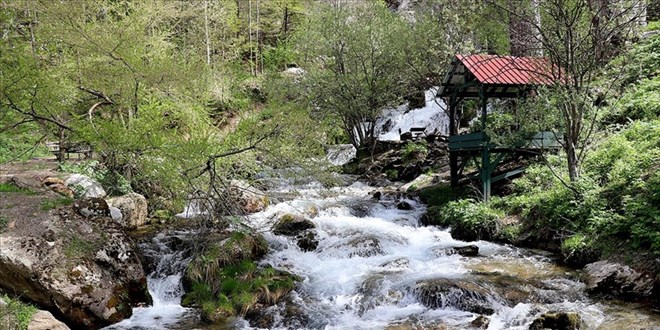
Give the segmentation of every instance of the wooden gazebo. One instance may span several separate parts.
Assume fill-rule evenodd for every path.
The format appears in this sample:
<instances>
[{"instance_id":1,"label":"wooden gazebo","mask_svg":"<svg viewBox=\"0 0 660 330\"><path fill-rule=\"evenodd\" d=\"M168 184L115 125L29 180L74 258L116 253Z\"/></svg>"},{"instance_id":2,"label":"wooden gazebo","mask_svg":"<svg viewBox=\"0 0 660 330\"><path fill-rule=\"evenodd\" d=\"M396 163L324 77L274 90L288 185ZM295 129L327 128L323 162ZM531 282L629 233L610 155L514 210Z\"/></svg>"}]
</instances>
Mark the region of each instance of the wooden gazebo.
<instances>
[{"instance_id":1,"label":"wooden gazebo","mask_svg":"<svg viewBox=\"0 0 660 330\"><path fill-rule=\"evenodd\" d=\"M491 143L489 138L483 131L477 133L458 135L459 124L457 114L458 105L465 99L480 99L482 128L486 127L488 114L487 107L489 98L508 99L526 97L535 87L554 84L561 80L559 71L554 68L547 59L539 57L521 57L490 55L456 55L440 86L437 96L445 98L449 114L449 145L451 180L453 186L457 184L465 166L470 159L475 159L479 169L484 199L489 199L491 192L491 183L521 173L522 168L512 170L494 177L492 175L498 164L509 154L526 150L538 153L540 149L558 147L558 142L553 132L539 132L526 141L515 146L497 146Z\"/></svg>"}]
</instances>

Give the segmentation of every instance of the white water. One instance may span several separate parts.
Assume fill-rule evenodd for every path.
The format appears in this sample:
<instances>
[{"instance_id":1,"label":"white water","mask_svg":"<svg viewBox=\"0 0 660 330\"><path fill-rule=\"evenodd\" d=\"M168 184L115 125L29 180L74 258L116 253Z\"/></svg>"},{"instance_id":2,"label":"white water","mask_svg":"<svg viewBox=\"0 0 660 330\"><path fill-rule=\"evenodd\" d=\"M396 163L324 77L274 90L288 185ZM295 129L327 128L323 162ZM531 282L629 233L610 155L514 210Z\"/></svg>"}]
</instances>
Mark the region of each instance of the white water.
<instances>
[{"instance_id":1,"label":"white water","mask_svg":"<svg viewBox=\"0 0 660 330\"><path fill-rule=\"evenodd\" d=\"M548 258L519 249L481 241L475 243L479 248L479 257L465 257L434 252L439 249L469 244L452 239L448 231L435 228L418 226L418 219L425 210L424 206L413 200L405 200L414 207L407 212L394 207L399 200L395 197L385 198L379 202L371 198L372 188L358 182L348 187L324 191L312 188L300 190L301 199L273 205L266 210L251 217L252 226L265 232L273 250L262 262L301 276L302 280L293 294L293 299L310 319L308 324L287 323L286 316L276 315L276 328L351 329L383 329L390 325L405 324L423 327L447 326L451 329L466 329L478 315L458 309L455 304L461 297L444 297L442 308L433 309L422 304L413 289L417 281L428 279L467 279L491 287L479 274L483 273L510 276L526 281L542 283L543 288L531 290L540 296L543 303L531 301L512 305L494 295L490 302L495 312L490 318L489 329L527 329L533 320L544 312L555 311L579 312L585 329L618 329L606 325L613 322L606 313L607 307L591 301L582 293L583 285L571 279L575 275L555 265ZM294 238L274 235L267 232L280 213L301 213L312 204L316 205L320 211L313 220L320 243L316 251L304 252L299 249ZM654 324L655 320L648 321L645 313L633 314L639 324ZM282 314L285 308L281 306L273 309L274 314ZM235 326L249 328L244 321Z\"/></svg>"},{"instance_id":2,"label":"white water","mask_svg":"<svg viewBox=\"0 0 660 330\"><path fill-rule=\"evenodd\" d=\"M436 97L437 88L432 88L425 92L426 103L424 107L408 111L408 105L403 105L393 109L387 109L383 111L383 115L377 122L376 126L380 133L379 140L384 141L396 141L400 140L400 136L399 129L402 132L408 132L413 127L426 127L425 133L430 134L434 132L437 135L447 135L449 119L445 111L446 106L443 100ZM380 130L389 120L391 122L390 129Z\"/></svg>"},{"instance_id":3,"label":"white water","mask_svg":"<svg viewBox=\"0 0 660 330\"><path fill-rule=\"evenodd\" d=\"M330 146L327 152L327 159L332 165L339 166L343 165L347 163L354 158L355 158L357 151L353 145L349 144L341 144L335 145Z\"/></svg>"},{"instance_id":4,"label":"white water","mask_svg":"<svg viewBox=\"0 0 660 330\"><path fill-rule=\"evenodd\" d=\"M133 314L130 318L104 329L126 329L157 330L169 328L180 322L185 317L194 313L193 309L181 307L181 298L184 292L181 282L183 272L189 260L184 257L184 251L173 251L165 242L169 238L161 233L152 240L151 244L141 244L140 249L150 249L148 253L160 258L155 271L149 274L147 281L149 292L153 301L152 306L133 308Z\"/></svg>"}]
</instances>

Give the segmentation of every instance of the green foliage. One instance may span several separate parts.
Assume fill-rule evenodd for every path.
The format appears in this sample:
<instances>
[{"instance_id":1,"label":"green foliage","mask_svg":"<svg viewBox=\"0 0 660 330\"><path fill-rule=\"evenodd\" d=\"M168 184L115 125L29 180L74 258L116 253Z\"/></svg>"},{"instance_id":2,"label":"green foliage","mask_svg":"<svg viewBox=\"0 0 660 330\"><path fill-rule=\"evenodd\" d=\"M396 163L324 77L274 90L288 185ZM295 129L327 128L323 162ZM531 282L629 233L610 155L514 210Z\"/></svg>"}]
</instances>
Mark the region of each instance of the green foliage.
<instances>
[{"instance_id":1,"label":"green foliage","mask_svg":"<svg viewBox=\"0 0 660 330\"><path fill-rule=\"evenodd\" d=\"M259 270L253 260L244 260L236 263L224 266L217 274L213 284L198 282L192 283L192 290L187 293L183 301L183 305L201 305L204 317L210 320L216 320L237 315L244 315L252 309L256 303L274 304L286 294L295 287L296 277L281 271L268 267Z\"/></svg>"},{"instance_id":2,"label":"green foliage","mask_svg":"<svg viewBox=\"0 0 660 330\"><path fill-rule=\"evenodd\" d=\"M0 297L7 305L0 305L0 327L4 329L13 330L26 330L32 319L33 315L37 312L37 308L31 305L24 303L17 299L13 299L5 295Z\"/></svg>"},{"instance_id":3,"label":"green foliage","mask_svg":"<svg viewBox=\"0 0 660 330\"><path fill-rule=\"evenodd\" d=\"M49 199L43 200L40 204L40 209L43 211L47 211L63 206L71 205L72 204L74 200L70 198L66 197L58 197L60 198L53 199Z\"/></svg>"},{"instance_id":4,"label":"green foliage","mask_svg":"<svg viewBox=\"0 0 660 330\"><path fill-rule=\"evenodd\" d=\"M656 34L635 44L631 51L620 56L611 62L606 69L608 73L602 83L604 88L614 89L614 94L606 101L614 103L613 109L603 116L603 120L608 123L617 123L624 124L631 120L656 119L660 117L660 74L660 35ZM611 76L621 78L612 82Z\"/></svg>"},{"instance_id":5,"label":"green foliage","mask_svg":"<svg viewBox=\"0 0 660 330\"><path fill-rule=\"evenodd\" d=\"M408 142L404 147L401 155L404 161L411 161L420 159L424 159L428 154L429 150L425 140L421 142Z\"/></svg>"},{"instance_id":6,"label":"green foliage","mask_svg":"<svg viewBox=\"0 0 660 330\"><path fill-rule=\"evenodd\" d=\"M507 212L519 214L530 228L537 230L548 230L557 234L557 239L567 236L571 237L563 241L563 251L568 262L572 260L578 264L582 261L591 259L595 253L592 247L597 243L613 238L628 240L633 248L650 249L655 255L660 254L660 211L657 194L659 186L658 163L660 156L660 122L653 120L646 122L635 122L625 129L606 138L587 158L584 163L583 174L578 181L566 185L567 180L565 171L553 172L546 166L534 166L529 168L525 176L513 182L513 194L504 198L503 204ZM563 183L555 174L564 178Z\"/></svg>"},{"instance_id":7,"label":"green foliage","mask_svg":"<svg viewBox=\"0 0 660 330\"><path fill-rule=\"evenodd\" d=\"M437 215L437 223L442 226L452 226L452 236L459 239L469 240L490 239L495 238L500 229L500 225L499 220L505 216L504 212L491 206L495 201L489 203L479 202L472 199L462 199L454 201L450 201L438 210Z\"/></svg>"},{"instance_id":8,"label":"green foliage","mask_svg":"<svg viewBox=\"0 0 660 330\"><path fill-rule=\"evenodd\" d=\"M30 159L34 157L47 156L48 152L46 148L43 145L39 144L39 136L34 135L34 131L38 129L33 125L24 125L12 131L0 133L0 164L1 164L11 161L22 161ZM0 116L0 127L4 126L6 123L11 122L6 118L10 114L5 114L4 116Z\"/></svg>"},{"instance_id":9,"label":"green foliage","mask_svg":"<svg viewBox=\"0 0 660 330\"><path fill-rule=\"evenodd\" d=\"M457 199L467 197L467 193L463 187L451 187L451 185L447 183L434 185L432 186L422 188L417 191L417 195L427 204L432 207L438 207L443 206L449 202Z\"/></svg>"}]
</instances>

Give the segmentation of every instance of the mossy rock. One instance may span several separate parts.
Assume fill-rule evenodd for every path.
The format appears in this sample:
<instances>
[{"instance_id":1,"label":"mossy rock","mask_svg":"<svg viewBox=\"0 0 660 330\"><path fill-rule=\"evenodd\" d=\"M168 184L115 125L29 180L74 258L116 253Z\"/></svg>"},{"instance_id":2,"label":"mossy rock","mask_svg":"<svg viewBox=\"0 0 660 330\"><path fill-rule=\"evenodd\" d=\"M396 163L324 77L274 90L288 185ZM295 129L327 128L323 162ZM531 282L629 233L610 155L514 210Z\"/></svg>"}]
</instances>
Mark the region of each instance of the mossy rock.
<instances>
[{"instance_id":1,"label":"mossy rock","mask_svg":"<svg viewBox=\"0 0 660 330\"><path fill-rule=\"evenodd\" d=\"M294 236L304 231L310 229L315 228L315 224L311 221L304 218L303 216L291 214L284 214L273 227L272 232L278 235Z\"/></svg>"},{"instance_id":2,"label":"mossy rock","mask_svg":"<svg viewBox=\"0 0 660 330\"><path fill-rule=\"evenodd\" d=\"M576 313L572 312L550 312L542 315L533 321L529 328L531 330L540 330L544 329L561 330L573 330L580 329L581 324L581 320L580 316Z\"/></svg>"},{"instance_id":3,"label":"mossy rock","mask_svg":"<svg viewBox=\"0 0 660 330\"><path fill-rule=\"evenodd\" d=\"M199 282L206 283L213 282L223 267L237 264L245 260L260 260L268 251L268 242L260 235L235 232L229 238L219 239L217 235L213 235L208 238L206 246L210 246L203 253L196 256L192 259L187 268L183 282L184 286L187 290L192 287L192 283Z\"/></svg>"}]
</instances>

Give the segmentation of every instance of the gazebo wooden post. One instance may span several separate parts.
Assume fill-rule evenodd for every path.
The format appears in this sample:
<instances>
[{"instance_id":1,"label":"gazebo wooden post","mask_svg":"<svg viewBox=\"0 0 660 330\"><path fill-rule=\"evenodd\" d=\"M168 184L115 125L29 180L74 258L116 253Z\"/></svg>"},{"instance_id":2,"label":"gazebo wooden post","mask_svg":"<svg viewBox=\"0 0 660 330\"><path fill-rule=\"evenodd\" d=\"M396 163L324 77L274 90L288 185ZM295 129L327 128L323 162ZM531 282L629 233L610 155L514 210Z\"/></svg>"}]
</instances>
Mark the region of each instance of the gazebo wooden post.
<instances>
[{"instance_id":1,"label":"gazebo wooden post","mask_svg":"<svg viewBox=\"0 0 660 330\"><path fill-rule=\"evenodd\" d=\"M481 113L482 128L484 139L482 145L482 165L481 169L482 189L483 196L485 201L488 201L491 195L491 172L492 170L490 162L489 137L486 135L487 115L487 98L484 87L482 84L479 90L479 98L480 96L482 115Z\"/></svg>"},{"instance_id":2,"label":"gazebo wooden post","mask_svg":"<svg viewBox=\"0 0 660 330\"><path fill-rule=\"evenodd\" d=\"M449 136L457 135L456 120L457 97L455 93L449 97ZM451 186L457 186L459 181L458 174L458 156L457 152L453 152L450 150L449 154L450 166L450 170Z\"/></svg>"}]
</instances>

